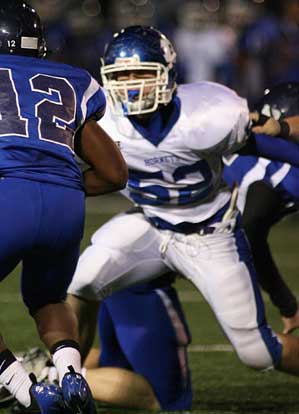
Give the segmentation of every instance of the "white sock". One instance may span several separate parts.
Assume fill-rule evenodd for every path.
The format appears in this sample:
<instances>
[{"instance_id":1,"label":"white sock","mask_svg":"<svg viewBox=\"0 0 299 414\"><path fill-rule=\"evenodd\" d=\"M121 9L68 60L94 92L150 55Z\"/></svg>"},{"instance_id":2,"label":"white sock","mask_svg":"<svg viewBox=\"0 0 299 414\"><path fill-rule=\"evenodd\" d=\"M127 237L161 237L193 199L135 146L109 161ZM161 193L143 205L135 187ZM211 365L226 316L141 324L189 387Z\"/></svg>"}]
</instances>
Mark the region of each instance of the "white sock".
<instances>
[{"instance_id":1,"label":"white sock","mask_svg":"<svg viewBox=\"0 0 299 414\"><path fill-rule=\"evenodd\" d=\"M58 381L58 374L57 370L55 366L50 366L52 367L45 367L42 372L41 375L45 375L43 376L46 377L49 382L49 383L53 383Z\"/></svg>"},{"instance_id":2,"label":"white sock","mask_svg":"<svg viewBox=\"0 0 299 414\"><path fill-rule=\"evenodd\" d=\"M63 376L69 371L68 367L72 365L76 373L81 373L81 357L80 353L76 348L70 347L65 347L58 350L52 355L52 359L54 364L57 369L58 373L59 382L60 386Z\"/></svg>"},{"instance_id":3,"label":"white sock","mask_svg":"<svg viewBox=\"0 0 299 414\"><path fill-rule=\"evenodd\" d=\"M19 361L16 361L11 364L4 370L0 376L0 381L3 385L20 403L26 407L29 407L31 403L31 397L29 391L32 384L28 374Z\"/></svg>"},{"instance_id":4,"label":"white sock","mask_svg":"<svg viewBox=\"0 0 299 414\"><path fill-rule=\"evenodd\" d=\"M49 383L53 383L57 381L58 381L58 375L57 368L54 366L49 367L44 368L46 371L46 376ZM86 373L87 369L83 367L81 371L81 373L84 378L86 378ZM43 376L43 371L41 375Z\"/></svg>"}]
</instances>

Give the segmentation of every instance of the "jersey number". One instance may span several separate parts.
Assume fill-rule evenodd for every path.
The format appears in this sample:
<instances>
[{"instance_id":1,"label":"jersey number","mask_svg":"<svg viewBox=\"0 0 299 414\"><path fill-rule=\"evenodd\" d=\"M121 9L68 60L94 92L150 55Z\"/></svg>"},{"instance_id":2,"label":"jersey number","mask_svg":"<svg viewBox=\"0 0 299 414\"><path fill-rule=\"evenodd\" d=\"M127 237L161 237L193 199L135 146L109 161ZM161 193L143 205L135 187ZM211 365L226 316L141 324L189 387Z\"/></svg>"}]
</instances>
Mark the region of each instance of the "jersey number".
<instances>
[{"instance_id":1,"label":"jersey number","mask_svg":"<svg viewBox=\"0 0 299 414\"><path fill-rule=\"evenodd\" d=\"M154 180L169 181L162 170L153 173L145 172L141 172L129 169L129 179L128 186L131 198L138 204L154 205L173 204L185 205L199 200L204 198L210 193L212 186L212 173L209 164L204 160L200 160L193 164L178 167L171 175L171 181L177 184L177 188L169 188L157 184L153 185L146 185L143 183L147 180ZM195 174L193 173L201 174L202 181L192 184L178 185L190 174Z\"/></svg>"},{"instance_id":2,"label":"jersey number","mask_svg":"<svg viewBox=\"0 0 299 414\"><path fill-rule=\"evenodd\" d=\"M28 120L21 117L20 108L17 91L16 91L14 82L12 78L11 70L7 69L0 69L0 83L1 87L0 104L0 136L14 135L28 137Z\"/></svg>"},{"instance_id":3,"label":"jersey number","mask_svg":"<svg viewBox=\"0 0 299 414\"><path fill-rule=\"evenodd\" d=\"M45 140L72 147L73 131L68 126L75 120L76 110L76 96L73 88L67 79L41 74L39 74L30 79L30 91L43 94L43 98L36 103L34 113L38 121L37 135L38 139ZM28 127L29 119L22 117L18 95L10 69L0 69L0 83L1 87L0 102L0 136L14 135L29 138ZM44 98L45 93L48 97Z\"/></svg>"}]
</instances>

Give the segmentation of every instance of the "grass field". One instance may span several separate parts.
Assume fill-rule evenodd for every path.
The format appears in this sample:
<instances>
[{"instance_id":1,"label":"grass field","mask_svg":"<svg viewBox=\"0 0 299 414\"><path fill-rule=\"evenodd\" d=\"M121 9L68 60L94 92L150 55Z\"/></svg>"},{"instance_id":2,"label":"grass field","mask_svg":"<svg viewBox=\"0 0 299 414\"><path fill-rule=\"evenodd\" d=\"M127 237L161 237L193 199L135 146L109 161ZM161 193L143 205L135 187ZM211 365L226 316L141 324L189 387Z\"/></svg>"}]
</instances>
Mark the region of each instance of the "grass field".
<instances>
[{"instance_id":1,"label":"grass field","mask_svg":"<svg viewBox=\"0 0 299 414\"><path fill-rule=\"evenodd\" d=\"M228 346L228 342L222 333L208 307L200 296L188 282L180 281L177 285L192 333L193 339L189 354L194 390L194 407L192 412L206 414L252 414L257 413L270 414L278 414L299 413L299 378L289 376L275 372L257 373L243 366ZM30 319L21 301L19 290L19 268L11 276L2 283L0 292L1 312L0 316L1 330L11 348L16 351L24 350L37 345L41 345L37 337L33 323ZM290 217L275 227L271 235L271 244L278 263L290 285L298 296L299 292L299 280L298 269L299 259L297 250L299 221L297 217ZM103 202L91 201L88 205L85 235L82 248L88 243L90 234L113 214L126 205L116 197ZM276 329L281 329L280 319L277 312L265 297L267 314L269 323ZM98 413L116 413L123 414L138 412L136 411L109 409L99 406ZM2 408L0 414L9 413L9 408ZM225 345L219 347L212 345Z\"/></svg>"}]
</instances>

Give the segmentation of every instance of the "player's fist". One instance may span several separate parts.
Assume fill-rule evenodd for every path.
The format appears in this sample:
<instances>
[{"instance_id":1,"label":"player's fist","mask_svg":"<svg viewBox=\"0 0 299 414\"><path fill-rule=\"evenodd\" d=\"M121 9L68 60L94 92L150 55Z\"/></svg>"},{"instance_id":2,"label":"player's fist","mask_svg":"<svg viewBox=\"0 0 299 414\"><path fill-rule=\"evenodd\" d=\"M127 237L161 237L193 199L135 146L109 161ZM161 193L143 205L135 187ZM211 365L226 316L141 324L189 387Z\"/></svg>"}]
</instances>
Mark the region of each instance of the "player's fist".
<instances>
[{"instance_id":1,"label":"player's fist","mask_svg":"<svg viewBox=\"0 0 299 414\"><path fill-rule=\"evenodd\" d=\"M267 117L258 113L259 112L253 112L251 113L250 114L250 118L254 125L252 128L252 132L256 133L257 134L265 134L273 136L277 136L280 134L281 130L281 125L279 121L271 117Z\"/></svg>"}]
</instances>

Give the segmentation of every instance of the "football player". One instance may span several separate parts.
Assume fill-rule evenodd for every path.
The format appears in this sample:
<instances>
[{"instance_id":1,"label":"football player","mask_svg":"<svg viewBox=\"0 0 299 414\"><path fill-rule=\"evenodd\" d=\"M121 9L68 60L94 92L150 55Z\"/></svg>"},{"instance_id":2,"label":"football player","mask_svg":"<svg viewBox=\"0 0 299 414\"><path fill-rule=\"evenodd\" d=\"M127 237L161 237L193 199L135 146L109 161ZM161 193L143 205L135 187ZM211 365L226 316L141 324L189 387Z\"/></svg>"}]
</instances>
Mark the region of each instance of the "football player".
<instances>
[{"instance_id":1,"label":"football player","mask_svg":"<svg viewBox=\"0 0 299 414\"><path fill-rule=\"evenodd\" d=\"M61 412L63 403L71 413L94 413L92 398L86 382L81 375L81 359L79 349L76 319L70 307L65 302L66 290L71 280L77 261L80 241L83 234L85 194L94 195L122 188L126 182L127 172L126 165L116 145L97 123L105 111L105 97L97 82L85 71L43 59L47 51L40 19L34 9L21 0L2 0L0 6L0 179L1 217L0 279L3 280L22 260L22 294L24 302L35 321L40 338L51 352L54 363L59 373L61 389L53 386L37 386L0 337L0 381L27 411L38 410L48 414ZM91 166L82 176L74 158L74 147Z\"/></svg>"},{"instance_id":2,"label":"football player","mask_svg":"<svg viewBox=\"0 0 299 414\"><path fill-rule=\"evenodd\" d=\"M239 189L238 208L243 212L242 222L250 243L260 284L269 295L272 302L279 309L284 326L284 332L287 333L299 327L299 316L297 300L283 279L273 259L267 240L271 227L288 214L297 211L299 196L299 169L288 164L254 156L243 156L233 155L224 159L226 165L224 169L224 179L232 187L238 182ZM290 82L277 85L266 92L258 107L258 113L265 117L270 117L263 126L256 126L253 131L266 131L272 127L273 134L280 133L279 127L285 123L285 118L294 119L299 113L299 83ZM273 140L271 145L277 144ZM274 131L274 125L278 129Z\"/></svg>"},{"instance_id":3,"label":"football player","mask_svg":"<svg viewBox=\"0 0 299 414\"><path fill-rule=\"evenodd\" d=\"M237 150L246 142L249 125L249 113L247 102L230 89L221 85L204 81L196 84L176 85L176 53L169 40L159 31L150 27L134 26L126 28L115 34L105 51L101 73L109 101L108 109L100 124L117 142L129 166L129 179L124 194L141 208L133 214L119 214L107 222L92 236L91 244L81 255L74 277L68 291L68 300L78 315L83 355L86 354L91 344L96 322L96 304L109 293L158 276L172 270L185 276L201 291L242 362L250 367L261 370L273 368L299 374L298 339L290 335L276 335L266 323L264 309L248 244L240 225L240 216L235 208L236 192L232 195L222 178L222 157Z\"/></svg>"},{"instance_id":4,"label":"football player","mask_svg":"<svg viewBox=\"0 0 299 414\"><path fill-rule=\"evenodd\" d=\"M101 350L93 350L85 362L87 368L85 376L95 399L111 404L129 408L173 410L191 410L192 398L192 389L187 357L187 347L190 342L189 330L176 291L171 285L172 275L167 274L150 282L142 284L114 293L103 301L100 308L98 326L100 338Z\"/></svg>"}]
</instances>

